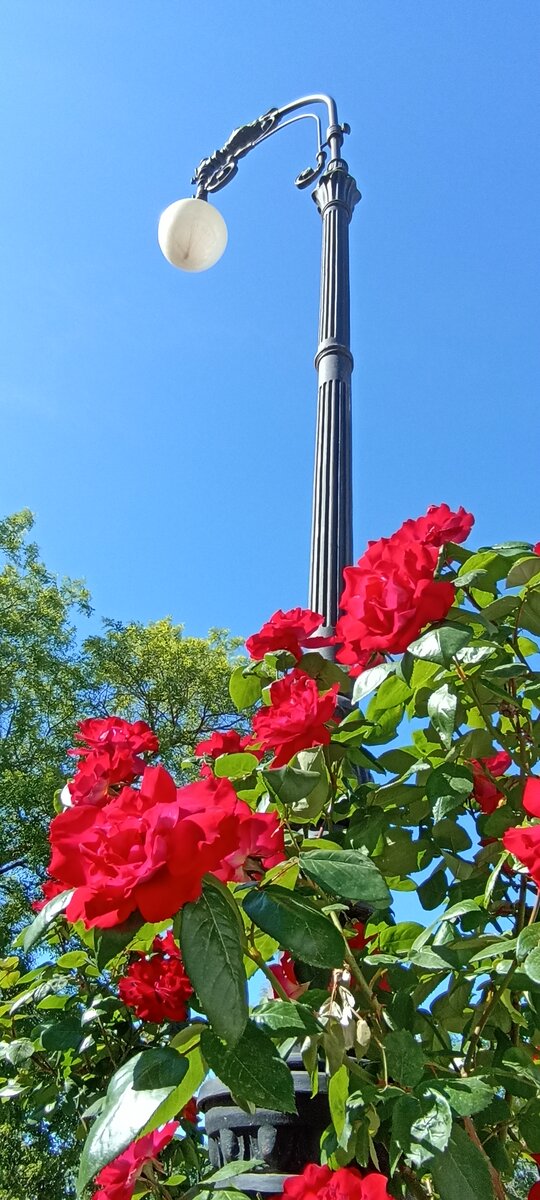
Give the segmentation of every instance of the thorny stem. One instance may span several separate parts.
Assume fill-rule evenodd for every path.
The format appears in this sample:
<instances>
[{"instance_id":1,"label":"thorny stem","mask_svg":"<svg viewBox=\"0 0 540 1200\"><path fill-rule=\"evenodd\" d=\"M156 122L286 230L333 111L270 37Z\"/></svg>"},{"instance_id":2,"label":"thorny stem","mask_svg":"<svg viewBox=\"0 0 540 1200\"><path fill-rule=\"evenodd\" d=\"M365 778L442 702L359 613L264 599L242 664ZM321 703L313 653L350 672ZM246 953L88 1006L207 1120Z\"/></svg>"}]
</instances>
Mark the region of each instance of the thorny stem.
<instances>
[{"instance_id":1,"label":"thorny stem","mask_svg":"<svg viewBox=\"0 0 540 1200\"><path fill-rule=\"evenodd\" d=\"M259 969L263 972L270 983L273 989L279 996L283 1000L287 1002L291 1002L291 998L286 992L282 985L273 973L256 947L251 946L248 951L248 955L257 965Z\"/></svg>"},{"instance_id":2,"label":"thorny stem","mask_svg":"<svg viewBox=\"0 0 540 1200\"><path fill-rule=\"evenodd\" d=\"M344 937L344 956L349 968L357 983L359 988L369 1007L375 1016L379 1025L382 1026L382 1008L376 999L370 986L367 982ZM343 931L336 913L333 911L330 915L333 922L343 938Z\"/></svg>"},{"instance_id":3,"label":"thorny stem","mask_svg":"<svg viewBox=\"0 0 540 1200\"><path fill-rule=\"evenodd\" d=\"M507 990L511 978L517 969L518 964L516 960L510 968L498 988L490 989L488 993L489 997L481 1006L480 1015L470 1039L469 1048L463 1064L462 1072L465 1076L471 1067L475 1052L483 1030L494 1007L505 990Z\"/></svg>"}]
</instances>

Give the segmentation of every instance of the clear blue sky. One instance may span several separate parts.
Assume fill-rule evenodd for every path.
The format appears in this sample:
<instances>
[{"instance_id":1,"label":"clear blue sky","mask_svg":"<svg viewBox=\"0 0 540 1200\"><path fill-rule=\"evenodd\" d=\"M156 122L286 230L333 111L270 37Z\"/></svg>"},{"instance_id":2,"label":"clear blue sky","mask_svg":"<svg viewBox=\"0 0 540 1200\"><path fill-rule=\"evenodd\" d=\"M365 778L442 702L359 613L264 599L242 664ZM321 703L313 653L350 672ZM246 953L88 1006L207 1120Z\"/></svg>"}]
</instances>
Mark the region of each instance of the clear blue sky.
<instances>
[{"instance_id":1,"label":"clear blue sky","mask_svg":"<svg viewBox=\"0 0 540 1200\"><path fill-rule=\"evenodd\" d=\"M364 196L351 227L354 374L355 548L442 499L477 513L477 539L540 538L538 379L540 7L537 0L398 0L279 0L270 6L232 0L3 0L0 15L1 306L0 325L1 513L29 505L37 514L36 536L52 570L86 577L98 614L147 621L169 613L195 634L217 624L248 635L273 609L305 602L311 502L320 227L315 205L291 181L312 160L312 129L307 123L279 134L242 163L237 178L216 199L229 225L229 250L212 272L185 276L168 266L156 246L156 225L161 209L190 190L191 170L239 125L306 92L331 91L352 131L346 154Z\"/></svg>"}]
</instances>

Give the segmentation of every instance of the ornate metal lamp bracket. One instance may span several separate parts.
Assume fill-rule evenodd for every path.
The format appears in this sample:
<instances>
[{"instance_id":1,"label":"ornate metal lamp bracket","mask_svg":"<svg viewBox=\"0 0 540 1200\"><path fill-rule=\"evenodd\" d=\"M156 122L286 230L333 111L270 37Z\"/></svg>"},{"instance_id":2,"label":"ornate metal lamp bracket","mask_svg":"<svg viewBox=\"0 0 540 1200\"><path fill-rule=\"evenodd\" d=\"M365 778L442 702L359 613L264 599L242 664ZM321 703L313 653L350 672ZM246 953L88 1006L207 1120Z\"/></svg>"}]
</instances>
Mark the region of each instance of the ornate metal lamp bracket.
<instances>
[{"instance_id":1,"label":"ornate metal lamp bracket","mask_svg":"<svg viewBox=\"0 0 540 1200\"><path fill-rule=\"evenodd\" d=\"M351 132L348 124L338 125L336 107L333 99L324 95L316 95L302 98L279 109L274 107L251 123L234 130L222 148L200 162L193 175L192 183L196 185L196 195L204 200L207 194L222 189L238 172L238 162L252 149L280 129L306 118L315 120L317 129L317 141L316 164L301 171L294 182L299 189L306 188L318 178L326 163L328 149L332 158L338 157L344 134ZM312 112L303 112L284 120L288 114L314 103L324 103L328 109L329 123L326 140L323 141L320 115Z\"/></svg>"}]
</instances>

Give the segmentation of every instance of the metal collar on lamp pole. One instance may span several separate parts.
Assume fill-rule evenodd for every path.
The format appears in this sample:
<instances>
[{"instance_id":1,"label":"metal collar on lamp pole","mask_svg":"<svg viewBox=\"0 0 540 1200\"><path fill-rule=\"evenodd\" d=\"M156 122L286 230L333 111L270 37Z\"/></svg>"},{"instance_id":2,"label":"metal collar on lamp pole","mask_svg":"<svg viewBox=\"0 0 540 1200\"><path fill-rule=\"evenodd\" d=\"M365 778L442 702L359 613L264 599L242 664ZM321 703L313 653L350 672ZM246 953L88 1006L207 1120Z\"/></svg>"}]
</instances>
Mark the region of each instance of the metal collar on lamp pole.
<instances>
[{"instance_id":1,"label":"metal collar on lamp pole","mask_svg":"<svg viewBox=\"0 0 540 1200\"><path fill-rule=\"evenodd\" d=\"M204 270L218 260L226 247L227 233L224 220L214 207L206 202L208 194L222 189L237 173L239 159L278 130L305 118L315 120L317 131L316 165L301 172L294 183L301 189L318 180L313 196L322 220L322 250L318 349L314 361L319 375L310 564L309 607L325 615L325 630L331 633L337 621L343 569L353 561L352 530L351 378L353 363L350 344L349 251L349 223L360 194L341 154L344 135L350 132L349 126L338 123L336 103L330 96L319 94L298 99L280 108L274 108L250 124L234 130L224 146L199 164L192 180L197 189L195 198L175 202L162 214L158 235L162 251L173 265L192 271ZM296 111L320 104L327 106L328 125L324 141L319 113Z\"/></svg>"}]
</instances>

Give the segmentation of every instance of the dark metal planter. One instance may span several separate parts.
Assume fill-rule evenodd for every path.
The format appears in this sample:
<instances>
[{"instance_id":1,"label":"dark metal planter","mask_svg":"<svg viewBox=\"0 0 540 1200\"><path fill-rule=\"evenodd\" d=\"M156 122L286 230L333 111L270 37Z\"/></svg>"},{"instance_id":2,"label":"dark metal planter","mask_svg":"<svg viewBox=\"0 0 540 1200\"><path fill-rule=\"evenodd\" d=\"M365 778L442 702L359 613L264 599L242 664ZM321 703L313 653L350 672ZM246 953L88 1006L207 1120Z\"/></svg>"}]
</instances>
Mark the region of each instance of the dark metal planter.
<instances>
[{"instance_id":1,"label":"dark metal planter","mask_svg":"<svg viewBox=\"0 0 540 1200\"><path fill-rule=\"evenodd\" d=\"M326 1075L319 1073L319 1093L311 1098L312 1085L309 1074L304 1070L301 1057L295 1054L289 1060L292 1071L298 1114L291 1114L258 1108L252 1115L235 1106L230 1091L217 1079L212 1079L203 1085L198 1096L198 1108L204 1113L210 1161L214 1169L236 1160L262 1159L266 1167L261 1173L240 1175L223 1186L232 1186L250 1195L281 1195L285 1181L289 1176L299 1174L308 1163L319 1161L321 1135L330 1122Z\"/></svg>"}]
</instances>

